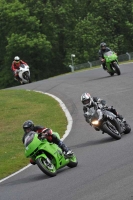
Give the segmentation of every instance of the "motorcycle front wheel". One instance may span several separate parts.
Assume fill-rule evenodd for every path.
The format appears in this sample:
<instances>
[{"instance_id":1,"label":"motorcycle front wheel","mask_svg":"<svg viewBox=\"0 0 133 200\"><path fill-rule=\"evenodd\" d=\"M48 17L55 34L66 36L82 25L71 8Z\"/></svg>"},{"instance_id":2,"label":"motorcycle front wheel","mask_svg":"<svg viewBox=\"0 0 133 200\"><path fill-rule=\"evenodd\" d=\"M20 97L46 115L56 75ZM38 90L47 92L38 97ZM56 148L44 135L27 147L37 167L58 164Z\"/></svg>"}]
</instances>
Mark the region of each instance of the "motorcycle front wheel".
<instances>
[{"instance_id":1,"label":"motorcycle front wheel","mask_svg":"<svg viewBox=\"0 0 133 200\"><path fill-rule=\"evenodd\" d=\"M28 72L25 72L23 75L24 80L25 78L30 84L31 82L31 80Z\"/></svg>"},{"instance_id":2,"label":"motorcycle front wheel","mask_svg":"<svg viewBox=\"0 0 133 200\"><path fill-rule=\"evenodd\" d=\"M121 129L117 122L115 120L115 126L113 121L113 125L109 120L108 123L104 123L102 128L104 132L105 132L113 138L117 140L121 139L121 135L120 132L121 134Z\"/></svg>"},{"instance_id":3,"label":"motorcycle front wheel","mask_svg":"<svg viewBox=\"0 0 133 200\"><path fill-rule=\"evenodd\" d=\"M117 74L118 75L122 74L121 73L120 69L117 63L115 62L113 62L113 67L114 67Z\"/></svg>"},{"instance_id":4,"label":"motorcycle front wheel","mask_svg":"<svg viewBox=\"0 0 133 200\"><path fill-rule=\"evenodd\" d=\"M36 161L36 163L42 172L51 177L52 177L56 176L57 172L55 167L52 163L49 158L45 159L44 157L39 157Z\"/></svg>"}]
</instances>

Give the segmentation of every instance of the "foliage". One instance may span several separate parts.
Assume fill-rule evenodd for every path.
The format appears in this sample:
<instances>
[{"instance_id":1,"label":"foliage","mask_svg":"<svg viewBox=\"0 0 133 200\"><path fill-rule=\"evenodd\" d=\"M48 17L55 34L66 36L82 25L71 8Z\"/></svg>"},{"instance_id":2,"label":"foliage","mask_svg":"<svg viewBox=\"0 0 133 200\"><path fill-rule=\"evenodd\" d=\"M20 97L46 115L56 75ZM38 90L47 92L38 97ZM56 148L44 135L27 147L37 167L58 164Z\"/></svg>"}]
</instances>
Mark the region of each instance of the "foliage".
<instances>
[{"instance_id":1,"label":"foliage","mask_svg":"<svg viewBox=\"0 0 133 200\"><path fill-rule=\"evenodd\" d=\"M121 0L108 1L104 0L83 1L79 0L52 0L54 1L46 0L42 0L38 1L34 0L0 0L0 26L1 30L0 35L0 68L1 72L0 79L0 88L3 88L15 85L10 68L13 59L16 55L20 56L22 60L26 61L30 65L31 69L32 80L35 81L68 72L70 71L69 65L71 64L71 53L76 55L74 62L74 65L98 59L99 44L103 41L105 41L109 47L116 51L119 54L132 51L133 33L133 2L130 0L127 1Z\"/></svg>"}]
</instances>

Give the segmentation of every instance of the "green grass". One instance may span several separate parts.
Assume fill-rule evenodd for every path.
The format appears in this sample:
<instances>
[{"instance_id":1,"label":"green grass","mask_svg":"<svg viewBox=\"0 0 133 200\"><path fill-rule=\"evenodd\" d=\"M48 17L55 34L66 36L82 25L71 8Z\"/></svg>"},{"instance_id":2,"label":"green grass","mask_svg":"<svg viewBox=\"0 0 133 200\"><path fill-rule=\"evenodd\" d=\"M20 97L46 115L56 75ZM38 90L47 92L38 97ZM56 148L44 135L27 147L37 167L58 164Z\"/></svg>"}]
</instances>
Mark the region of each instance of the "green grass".
<instances>
[{"instance_id":1,"label":"green grass","mask_svg":"<svg viewBox=\"0 0 133 200\"><path fill-rule=\"evenodd\" d=\"M20 90L1 90L0 93L0 144L1 142L0 151L0 179L4 178L20 169L29 164L29 159L26 158L24 154L24 147L22 141L23 131L22 126L25 121L29 119L33 121L35 125L40 125L48 127L55 131L59 133L61 137L64 133L67 127L67 120L62 109L57 101L50 96L32 91Z\"/></svg>"}]
</instances>

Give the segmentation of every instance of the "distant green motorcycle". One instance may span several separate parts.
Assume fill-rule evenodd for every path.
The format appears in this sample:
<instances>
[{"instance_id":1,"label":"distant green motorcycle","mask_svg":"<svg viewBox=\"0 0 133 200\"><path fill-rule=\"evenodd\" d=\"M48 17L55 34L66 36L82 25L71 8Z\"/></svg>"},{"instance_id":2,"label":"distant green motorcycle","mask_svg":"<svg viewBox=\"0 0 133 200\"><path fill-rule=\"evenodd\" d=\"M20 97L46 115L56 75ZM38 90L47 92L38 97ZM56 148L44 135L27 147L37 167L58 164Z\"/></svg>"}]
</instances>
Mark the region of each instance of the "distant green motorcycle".
<instances>
[{"instance_id":1,"label":"distant green motorcycle","mask_svg":"<svg viewBox=\"0 0 133 200\"><path fill-rule=\"evenodd\" d=\"M122 74L121 73L120 68L118 62L118 57L115 52L111 51L107 51L109 52L104 53L104 57L106 65L107 71L112 77L115 73L118 75Z\"/></svg>"},{"instance_id":2,"label":"distant green motorcycle","mask_svg":"<svg viewBox=\"0 0 133 200\"><path fill-rule=\"evenodd\" d=\"M25 139L24 143L25 147L25 156L28 157L32 158L36 163L42 172L51 177L56 176L57 172L57 170L63 167L67 166L71 168L76 167L78 163L76 156L74 154L71 156L66 156L62 151L56 144L48 142L46 138L41 139L38 139L38 135L36 132L32 131L30 132L29 132ZM56 134L58 138L60 138L59 134L57 132L53 132L53 134Z\"/></svg>"}]
</instances>

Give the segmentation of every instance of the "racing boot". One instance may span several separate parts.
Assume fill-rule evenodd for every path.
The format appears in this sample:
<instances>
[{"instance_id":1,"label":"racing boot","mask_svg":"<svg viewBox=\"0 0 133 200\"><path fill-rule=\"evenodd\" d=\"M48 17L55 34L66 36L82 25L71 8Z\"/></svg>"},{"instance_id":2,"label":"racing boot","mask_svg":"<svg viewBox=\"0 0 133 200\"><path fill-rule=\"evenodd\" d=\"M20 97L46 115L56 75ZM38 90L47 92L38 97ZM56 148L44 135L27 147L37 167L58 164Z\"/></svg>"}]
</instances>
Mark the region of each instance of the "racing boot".
<instances>
[{"instance_id":1,"label":"racing boot","mask_svg":"<svg viewBox=\"0 0 133 200\"><path fill-rule=\"evenodd\" d=\"M105 63L103 62L101 65L103 69L103 70L107 70Z\"/></svg>"},{"instance_id":2,"label":"racing boot","mask_svg":"<svg viewBox=\"0 0 133 200\"><path fill-rule=\"evenodd\" d=\"M15 76L14 79L15 80L16 80L22 84L23 83L21 78L19 76Z\"/></svg>"},{"instance_id":3,"label":"racing boot","mask_svg":"<svg viewBox=\"0 0 133 200\"><path fill-rule=\"evenodd\" d=\"M18 81L19 80L15 77L14 76L14 80Z\"/></svg>"},{"instance_id":4,"label":"racing boot","mask_svg":"<svg viewBox=\"0 0 133 200\"><path fill-rule=\"evenodd\" d=\"M72 150L70 150L61 140L58 145L59 145L59 146L65 154L67 156L72 156L73 154Z\"/></svg>"}]
</instances>

